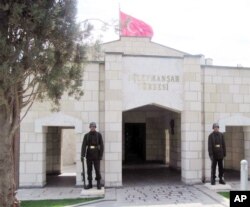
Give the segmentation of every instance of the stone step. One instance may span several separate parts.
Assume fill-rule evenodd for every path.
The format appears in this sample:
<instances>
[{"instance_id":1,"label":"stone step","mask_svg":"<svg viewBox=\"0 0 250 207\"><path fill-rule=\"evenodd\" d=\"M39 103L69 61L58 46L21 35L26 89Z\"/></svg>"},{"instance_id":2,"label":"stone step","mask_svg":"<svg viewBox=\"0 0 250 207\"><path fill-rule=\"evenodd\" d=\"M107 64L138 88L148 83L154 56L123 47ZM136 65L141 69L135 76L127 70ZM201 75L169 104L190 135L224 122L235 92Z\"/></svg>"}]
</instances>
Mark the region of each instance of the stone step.
<instances>
[{"instance_id":1,"label":"stone step","mask_svg":"<svg viewBox=\"0 0 250 207\"><path fill-rule=\"evenodd\" d=\"M90 189L82 189L80 194L82 198L83 197L87 197L85 198L90 197L104 197L105 193L105 190L103 186L99 191L96 187L94 187Z\"/></svg>"}]
</instances>

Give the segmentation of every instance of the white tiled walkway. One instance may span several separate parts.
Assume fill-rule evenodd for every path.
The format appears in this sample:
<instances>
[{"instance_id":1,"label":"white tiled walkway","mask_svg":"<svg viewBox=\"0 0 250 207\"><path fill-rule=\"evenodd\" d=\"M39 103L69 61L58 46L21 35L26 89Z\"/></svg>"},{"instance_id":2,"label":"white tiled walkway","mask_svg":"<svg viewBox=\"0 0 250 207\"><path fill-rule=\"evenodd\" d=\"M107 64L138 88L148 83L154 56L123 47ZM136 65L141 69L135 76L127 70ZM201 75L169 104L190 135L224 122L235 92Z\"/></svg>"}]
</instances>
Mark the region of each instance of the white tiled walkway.
<instances>
[{"instance_id":1,"label":"white tiled walkway","mask_svg":"<svg viewBox=\"0 0 250 207\"><path fill-rule=\"evenodd\" d=\"M217 184L212 188L208 188L209 184L191 185L186 185L181 182L179 176L176 172L175 172L162 169L157 171L160 174L154 173L154 178L152 175L152 171L142 170L144 171L138 170L135 174L127 173L127 177L124 177L124 186L120 188L105 188L105 197L101 200L97 202L80 205L77 206L102 207L137 206L144 207L142 206L162 207L164 206L169 207L175 206L192 207L199 207L203 206L210 207L225 207L229 206L229 200L216 193L221 190L226 191L225 186ZM44 187L46 188L26 189L20 189L18 192L18 198L21 200L30 200L51 199L74 198L81 197L81 188L73 187ZM236 179L227 181L228 186L230 186L232 190L240 190L240 181ZM167 179L162 178L162 174L167 175Z\"/></svg>"}]
</instances>

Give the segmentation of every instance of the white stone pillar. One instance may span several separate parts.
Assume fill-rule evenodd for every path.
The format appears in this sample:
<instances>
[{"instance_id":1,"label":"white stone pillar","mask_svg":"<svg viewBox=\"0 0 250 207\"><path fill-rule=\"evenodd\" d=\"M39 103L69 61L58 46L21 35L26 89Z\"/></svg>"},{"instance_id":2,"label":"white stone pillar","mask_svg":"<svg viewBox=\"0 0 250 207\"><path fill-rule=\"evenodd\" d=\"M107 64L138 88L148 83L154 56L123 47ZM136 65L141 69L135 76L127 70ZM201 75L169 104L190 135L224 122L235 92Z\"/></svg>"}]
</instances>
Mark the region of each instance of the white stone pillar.
<instances>
[{"instance_id":1,"label":"white stone pillar","mask_svg":"<svg viewBox=\"0 0 250 207\"><path fill-rule=\"evenodd\" d=\"M77 133L75 134L76 138L76 185L79 186L83 186L82 175L81 176L82 170L82 165L80 157L81 157L81 150L83 135L82 133ZM86 180L87 182L87 179Z\"/></svg>"},{"instance_id":2,"label":"white stone pillar","mask_svg":"<svg viewBox=\"0 0 250 207\"><path fill-rule=\"evenodd\" d=\"M90 122L96 122L97 126L97 131L101 133L104 138L103 127L100 123L100 118L101 114L100 111L102 111L100 101L104 95L100 92L103 91L102 87L100 79L101 79L100 65L96 63L96 64L93 63L86 66L84 70L84 93L83 100L84 98L83 107L82 117L83 125L83 132L80 134L76 134L77 140L77 159L76 157L77 163L77 177L76 184L81 186L83 184L82 179L81 173L82 171L82 164L80 160L81 147L83 139L85 134L89 132L89 126ZM104 177L103 176L103 161L101 161L101 170L102 178L101 182L103 182ZM94 179L95 177L95 172L94 170L92 171L93 175L93 184L95 185L96 183ZM86 181L88 182L87 177L87 173L85 172L86 177ZM85 171L87 170L87 167L85 162Z\"/></svg>"},{"instance_id":3,"label":"white stone pillar","mask_svg":"<svg viewBox=\"0 0 250 207\"><path fill-rule=\"evenodd\" d=\"M40 133L22 133L21 136L21 145L20 166L20 187L43 187L46 183L46 131L44 130L48 129L44 127L43 131Z\"/></svg>"},{"instance_id":4,"label":"white stone pillar","mask_svg":"<svg viewBox=\"0 0 250 207\"><path fill-rule=\"evenodd\" d=\"M244 136L244 153L245 157L244 155L245 158L243 158L249 162L247 163L249 163L250 163L250 131L250 126L245 126L244 128L243 126ZM248 165L248 177L250 177L250 164Z\"/></svg>"},{"instance_id":5,"label":"white stone pillar","mask_svg":"<svg viewBox=\"0 0 250 207\"><path fill-rule=\"evenodd\" d=\"M41 149L39 151L37 154L38 158L37 162L37 166L38 168L36 169L37 179L37 183L32 186L44 186L46 183L46 143L47 127L43 127L43 133L39 134L38 132L36 135L37 143L37 147Z\"/></svg>"},{"instance_id":6,"label":"white stone pillar","mask_svg":"<svg viewBox=\"0 0 250 207\"><path fill-rule=\"evenodd\" d=\"M241 163L241 169L240 173L241 171L240 182L241 180L240 185L240 190L248 190L248 164L247 160L241 160L240 165Z\"/></svg>"},{"instance_id":7,"label":"white stone pillar","mask_svg":"<svg viewBox=\"0 0 250 207\"><path fill-rule=\"evenodd\" d=\"M201 95L202 91L201 84L201 73L200 62L203 56L184 56L183 73L183 110L181 114L181 173L182 181L186 183L200 183L202 180L202 143L203 139L202 126L202 108Z\"/></svg>"},{"instance_id":8,"label":"white stone pillar","mask_svg":"<svg viewBox=\"0 0 250 207\"><path fill-rule=\"evenodd\" d=\"M104 128L105 132L104 144L105 150L104 149L105 157L105 186L122 186L122 55L118 53L119 54L106 54L105 59L105 112L105 124Z\"/></svg>"}]
</instances>

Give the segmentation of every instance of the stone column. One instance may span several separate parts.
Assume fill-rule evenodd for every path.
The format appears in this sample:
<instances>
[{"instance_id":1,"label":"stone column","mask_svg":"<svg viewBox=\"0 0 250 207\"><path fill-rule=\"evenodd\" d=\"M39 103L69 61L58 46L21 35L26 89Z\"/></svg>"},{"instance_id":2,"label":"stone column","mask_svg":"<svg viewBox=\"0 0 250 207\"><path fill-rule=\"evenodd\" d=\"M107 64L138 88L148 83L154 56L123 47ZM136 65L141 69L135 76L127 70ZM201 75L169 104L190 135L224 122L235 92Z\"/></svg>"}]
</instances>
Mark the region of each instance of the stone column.
<instances>
[{"instance_id":1,"label":"stone column","mask_svg":"<svg viewBox=\"0 0 250 207\"><path fill-rule=\"evenodd\" d=\"M32 186L44 186L46 183L46 141L47 131L47 127L43 127L43 133L39 134L41 133L36 134L37 142L38 142L37 145L38 145L40 149L38 153L37 154L38 164L37 162L38 168L37 170L36 168L37 178L37 183Z\"/></svg>"},{"instance_id":2,"label":"stone column","mask_svg":"<svg viewBox=\"0 0 250 207\"><path fill-rule=\"evenodd\" d=\"M21 151L20 158L20 186L23 187L43 187L46 183L46 130L45 126L43 132L39 133L21 133L21 138L22 136L20 148L21 147L20 153Z\"/></svg>"},{"instance_id":3,"label":"stone column","mask_svg":"<svg viewBox=\"0 0 250 207\"><path fill-rule=\"evenodd\" d=\"M244 128L243 126L244 136L244 148L245 160L249 161L248 162L248 177L250 177L250 126L245 126Z\"/></svg>"},{"instance_id":4,"label":"stone column","mask_svg":"<svg viewBox=\"0 0 250 207\"><path fill-rule=\"evenodd\" d=\"M106 54L105 59L105 103L105 111L104 109L105 123L104 129L105 137L104 141L105 151L105 186L122 186L122 55L119 53Z\"/></svg>"},{"instance_id":5,"label":"stone column","mask_svg":"<svg viewBox=\"0 0 250 207\"><path fill-rule=\"evenodd\" d=\"M75 135L76 139L76 185L79 186L83 186L82 175L81 176L82 170L82 165L80 157L81 155L82 138L83 137L82 133L77 133L77 131ZM85 176L86 174L85 179L87 183L87 172L85 168ZM87 166L84 167L87 168Z\"/></svg>"},{"instance_id":6,"label":"stone column","mask_svg":"<svg viewBox=\"0 0 250 207\"><path fill-rule=\"evenodd\" d=\"M201 95L202 91L201 82L201 67L200 67L202 56L184 56L183 73L183 110L181 114L181 173L182 181L186 183L200 183L202 180L202 142L203 138L202 127L202 110Z\"/></svg>"}]
</instances>

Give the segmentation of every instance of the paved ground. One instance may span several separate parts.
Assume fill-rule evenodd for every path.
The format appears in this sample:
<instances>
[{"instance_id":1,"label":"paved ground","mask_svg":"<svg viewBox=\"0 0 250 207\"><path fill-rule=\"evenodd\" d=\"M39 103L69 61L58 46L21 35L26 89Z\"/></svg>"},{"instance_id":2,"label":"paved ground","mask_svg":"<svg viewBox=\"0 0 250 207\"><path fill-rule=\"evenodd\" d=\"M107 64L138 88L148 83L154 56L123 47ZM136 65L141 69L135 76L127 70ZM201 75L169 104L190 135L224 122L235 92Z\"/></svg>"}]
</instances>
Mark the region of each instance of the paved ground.
<instances>
[{"instance_id":1,"label":"paved ground","mask_svg":"<svg viewBox=\"0 0 250 207\"><path fill-rule=\"evenodd\" d=\"M135 170L131 167L124 170L123 175L124 186L120 188L105 188L105 197L98 202L90 203L83 205L78 205L78 206L101 207L137 206L144 207L142 206L163 207L161 206L171 207L176 205L186 207L198 207L202 206L213 207L222 207L229 206L229 201L215 192L219 190L221 185L217 184L214 190L207 188L204 184L198 185L186 185L181 182L179 173L159 166L159 168L153 169L139 169ZM30 189L20 189L18 193L19 200L55 199L66 198L73 198L80 197L81 188L69 187L44 187L46 188ZM233 175L232 177L228 176L228 183L232 188L232 190L237 190L240 188L239 183L239 179Z\"/></svg>"}]
</instances>

